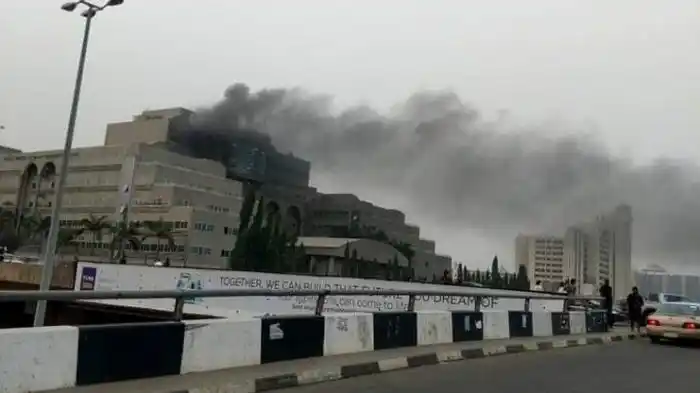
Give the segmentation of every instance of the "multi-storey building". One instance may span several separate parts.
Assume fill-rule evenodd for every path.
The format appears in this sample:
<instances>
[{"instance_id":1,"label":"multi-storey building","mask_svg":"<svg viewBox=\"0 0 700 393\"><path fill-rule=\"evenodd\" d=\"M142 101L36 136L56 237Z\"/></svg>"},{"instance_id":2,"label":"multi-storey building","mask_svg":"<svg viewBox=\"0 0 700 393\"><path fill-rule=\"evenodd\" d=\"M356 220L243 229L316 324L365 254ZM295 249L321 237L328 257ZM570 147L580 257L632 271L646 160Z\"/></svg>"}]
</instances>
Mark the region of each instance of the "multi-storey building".
<instances>
[{"instance_id":1,"label":"multi-storey building","mask_svg":"<svg viewBox=\"0 0 700 393\"><path fill-rule=\"evenodd\" d=\"M235 241L234 228L238 227L238 218L242 197L242 183L226 179L224 166L212 161L196 159L173 153L159 146L151 144L132 144L73 149L70 161L61 217L62 226L79 226L81 220L92 215L96 217L106 216L113 223L121 218L121 206L128 205L128 220L133 221L163 221L172 228L175 239L175 248L154 239L145 239L140 250L147 254L161 253L164 257L172 257L173 263L194 266L221 266ZM55 169L60 167L61 151L41 151L29 153L15 153L0 155L0 203L14 206L18 216L38 214L44 217L50 215L58 174ZM84 252L101 256L110 248L111 239L108 233L98 234L85 233L76 240Z\"/></svg>"},{"instance_id":2,"label":"multi-storey building","mask_svg":"<svg viewBox=\"0 0 700 393\"><path fill-rule=\"evenodd\" d=\"M594 221L575 225L567 229L564 239L565 273L566 277L575 278L580 284L587 284L598 289L606 279L610 280L615 297L623 297L630 291L632 284L631 255L631 226L632 222L631 209L628 205L620 205L611 213L597 217Z\"/></svg>"},{"instance_id":3,"label":"multi-storey building","mask_svg":"<svg viewBox=\"0 0 700 393\"><path fill-rule=\"evenodd\" d=\"M554 291L565 278L564 257L564 240L560 237L541 235L521 235L516 236L515 253L516 266L525 266L528 273L528 278L533 285L536 281L541 281L543 286L548 290Z\"/></svg>"},{"instance_id":4,"label":"multi-storey building","mask_svg":"<svg viewBox=\"0 0 700 393\"><path fill-rule=\"evenodd\" d=\"M386 234L390 240L410 244L415 253L412 262L415 277L431 280L434 275L440 278L445 270L451 270L451 257L435 254L435 243L430 240L421 239L419 227L406 223L405 214L397 210L382 208L365 201L360 200L357 196L350 194L320 194L309 200L306 206L307 216L305 223L304 233L315 236L342 237L352 236L354 231L368 233L380 231Z\"/></svg>"},{"instance_id":5,"label":"multi-storey building","mask_svg":"<svg viewBox=\"0 0 700 393\"><path fill-rule=\"evenodd\" d=\"M310 172L310 163L293 155L280 153L273 145L269 136L252 130L243 129L217 128L195 121L193 112L183 108L170 108L147 111L133 117L131 121L115 123L107 125L106 145L136 143L168 142L170 149L189 156L214 160L224 164L227 178L251 182L303 188L308 187Z\"/></svg>"},{"instance_id":6,"label":"multi-storey building","mask_svg":"<svg viewBox=\"0 0 700 393\"><path fill-rule=\"evenodd\" d=\"M634 277L635 285L638 286L640 292L644 297L650 294L667 293L685 296L696 301L700 301L700 276L689 274L677 274L671 273L660 267L656 266L650 268L639 270L634 272Z\"/></svg>"},{"instance_id":7,"label":"multi-storey building","mask_svg":"<svg viewBox=\"0 0 700 393\"><path fill-rule=\"evenodd\" d=\"M310 163L290 155L277 152L266 136L250 131L214 132L210 128L200 129L189 124L192 112L182 108L145 111L126 122L108 124L104 146L72 149L60 221L63 226L77 227L84 218L104 216L109 222L124 220L145 222L161 220L173 230L175 245L154 238L145 238L140 250L126 250L130 263L156 257L169 258L173 265L220 268L224 266L236 239L241 202L249 186L265 198L266 213L278 212L286 228L300 236L305 228L306 235L348 237L338 229L356 224L385 232L390 239L411 244L415 250L414 269L418 276L429 278L450 269L451 258L435 254L435 242L420 239L418 226L406 224L404 214L397 210L379 208L352 195L321 195L308 185ZM60 150L23 153L11 148L0 148L0 202L6 209L11 205L18 215L50 215L62 157ZM95 259L110 258L113 243L108 231L98 234L85 233L77 239L78 254L91 254ZM212 138L217 143L206 145Z\"/></svg>"}]
</instances>

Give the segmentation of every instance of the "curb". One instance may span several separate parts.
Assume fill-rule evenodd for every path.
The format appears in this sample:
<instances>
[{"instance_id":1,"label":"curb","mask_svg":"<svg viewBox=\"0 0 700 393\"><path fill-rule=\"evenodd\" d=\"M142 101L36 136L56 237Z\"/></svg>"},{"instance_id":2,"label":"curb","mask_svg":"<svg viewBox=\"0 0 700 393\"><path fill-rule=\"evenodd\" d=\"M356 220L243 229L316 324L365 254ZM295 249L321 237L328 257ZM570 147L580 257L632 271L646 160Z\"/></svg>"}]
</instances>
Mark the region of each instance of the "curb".
<instances>
[{"instance_id":1,"label":"curb","mask_svg":"<svg viewBox=\"0 0 700 393\"><path fill-rule=\"evenodd\" d=\"M641 335L635 334L613 334L608 336L587 338L554 340L546 340L513 345L487 346L479 348L437 352L406 357L400 357L365 363L353 364L330 368L305 370L301 372L284 374L217 386L174 391L168 393L256 393L320 383L417 367L504 355L538 351L594 345L607 345L611 343L637 339Z\"/></svg>"}]
</instances>

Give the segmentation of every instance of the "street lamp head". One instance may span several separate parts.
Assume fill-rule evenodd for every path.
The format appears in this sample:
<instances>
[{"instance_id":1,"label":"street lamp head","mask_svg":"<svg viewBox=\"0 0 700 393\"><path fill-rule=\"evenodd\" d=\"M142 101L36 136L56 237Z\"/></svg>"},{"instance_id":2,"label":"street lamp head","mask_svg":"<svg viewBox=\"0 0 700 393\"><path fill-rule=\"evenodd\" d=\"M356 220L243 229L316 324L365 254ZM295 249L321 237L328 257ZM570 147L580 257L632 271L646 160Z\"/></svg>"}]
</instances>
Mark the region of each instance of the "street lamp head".
<instances>
[{"instance_id":1,"label":"street lamp head","mask_svg":"<svg viewBox=\"0 0 700 393\"><path fill-rule=\"evenodd\" d=\"M97 12L95 9L89 8L81 13L81 17L82 16L86 18L91 18L95 16Z\"/></svg>"},{"instance_id":2,"label":"street lamp head","mask_svg":"<svg viewBox=\"0 0 700 393\"><path fill-rule=\"evenodd\" d=\"M63 4L61 7L62 10L69 12L71 12L75 10L78 4L78 2L70 2Z\"/></svg>"},{"instance_id":3,"label":"street lamp head","mask_svg":"<svg viewBox=\"0 0 700 393\"><path fill-rule=\"evenodd\" d=\"M117 6L123 4L124 0L109 0L106 4L106 6Z\"/></svg>"}]
</instances>

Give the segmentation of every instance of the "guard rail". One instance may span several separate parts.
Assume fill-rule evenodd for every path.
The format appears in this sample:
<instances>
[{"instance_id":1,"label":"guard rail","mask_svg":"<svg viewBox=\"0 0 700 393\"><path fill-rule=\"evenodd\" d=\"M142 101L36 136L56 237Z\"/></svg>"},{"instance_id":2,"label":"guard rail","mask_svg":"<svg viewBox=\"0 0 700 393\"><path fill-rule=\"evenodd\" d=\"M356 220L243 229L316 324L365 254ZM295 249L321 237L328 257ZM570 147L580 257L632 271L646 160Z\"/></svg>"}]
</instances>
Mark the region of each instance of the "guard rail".
<instances>
[{"instance_id":1,"label":"guard rail","mask_svg":"<svg viewBox=\"0 0 700 393\"><path fill-rule=\"evenodd\" d=\"M530 301L534 299L551 300L562 300L566 303L600 301L601 297L575 296L540 295L536 294L530 295L484 292L467 293L454 291L412 291L390 290L300 290L296 291L217 289L213 290L148 290L110 291L75 291L65 290L43 291L0 291L0 302L31 301L38 301L43 300L52 301L97 300L122 299L157 299L170 298L175 299L173 314L175 320L182 320L184 311L184 305L187 299L196 298L237 297L280 297L303 296L317 296L315 315L322 315L327 296L409 296L407 311L414 311L416 296L454 296L474 298L475 310L479 312L483 298L493 297L525 300L524 311L530 311Z\"/></svg>"}]
</instances>

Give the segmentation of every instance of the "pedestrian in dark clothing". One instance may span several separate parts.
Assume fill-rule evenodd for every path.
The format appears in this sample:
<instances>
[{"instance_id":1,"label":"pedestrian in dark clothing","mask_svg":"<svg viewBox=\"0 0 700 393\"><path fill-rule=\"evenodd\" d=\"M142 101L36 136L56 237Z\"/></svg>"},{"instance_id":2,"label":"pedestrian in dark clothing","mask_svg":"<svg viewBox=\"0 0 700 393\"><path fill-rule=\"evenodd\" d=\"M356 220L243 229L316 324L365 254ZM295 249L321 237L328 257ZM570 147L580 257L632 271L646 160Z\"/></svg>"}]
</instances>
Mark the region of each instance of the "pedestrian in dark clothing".
<instances>
[{"instance_id":1,"label":"pedestrian in dark clothing","mask_svg":"<svg viewBox=\"0 0 700 393\"><path fill-rule=\"evenodd\" d=\"M643 316L642 311L644 305L644 301L642 297L639 293L637 287L633 287L632 292L627 296L628 316L629 314L630 324L631 330L634 331L636 326L638 333L641 329L642 321Z\"/></svg>"},{"instance_id":2,"label":"pedestrian in dark clothing","mask_svg":"<svg viewBox=\"0 0 700 393\"><path fill-rule=\"evenodd\" d=\"M600 289L600 295L604 300L604 304L606 312L608 326L612 328L614 324L613 307L613 292L612 288L608 279L606 279Z\"/></svg>"}]
</instances>

